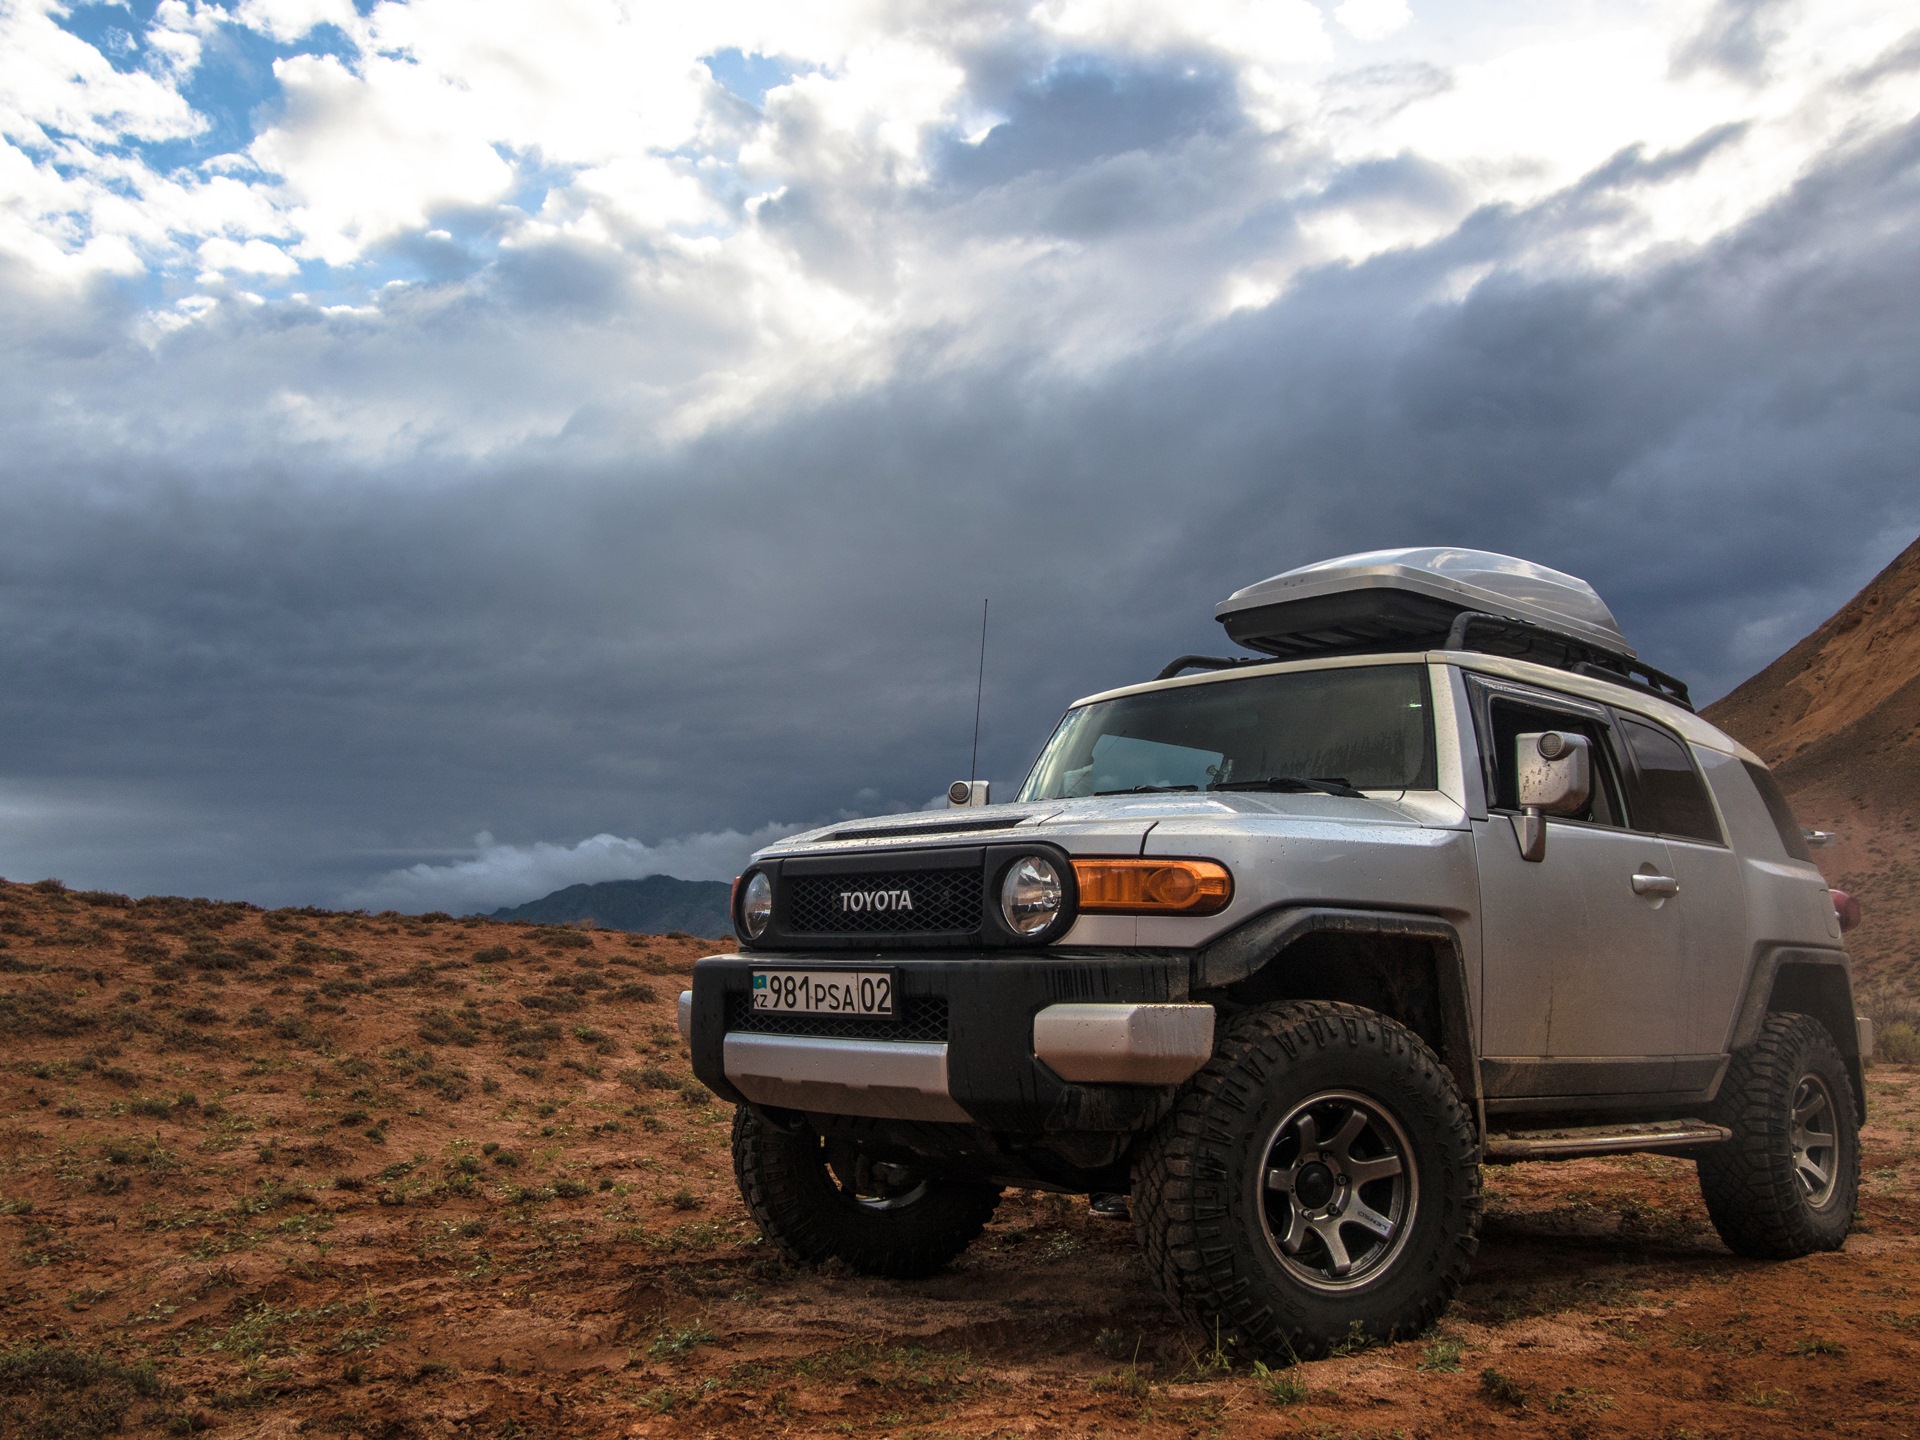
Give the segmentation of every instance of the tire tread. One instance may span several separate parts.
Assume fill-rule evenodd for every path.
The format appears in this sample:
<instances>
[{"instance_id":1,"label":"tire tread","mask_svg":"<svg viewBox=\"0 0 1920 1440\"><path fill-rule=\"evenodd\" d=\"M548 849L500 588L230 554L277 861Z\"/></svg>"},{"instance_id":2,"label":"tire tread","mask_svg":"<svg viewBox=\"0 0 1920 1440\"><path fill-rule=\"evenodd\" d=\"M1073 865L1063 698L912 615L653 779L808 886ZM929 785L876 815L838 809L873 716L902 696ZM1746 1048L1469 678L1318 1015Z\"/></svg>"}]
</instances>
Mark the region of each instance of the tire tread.
<instances>
[{"instance_id":1,"label":"tire tread","mask_svg":"<svg viewBox=\"0 0 1920 1440\"><path fill-rule=\"evenodd\" d=\"M811 1140L775 1129L747 1106L736 1107L732 1133L732 1155L741 1198L764 1236L791 1261L812 1267L837 1258L859 1273L898 1279L925 1278L945 1267L980 1235L996 1210L1001 1194L998 1186L931 1179L926 1197L905 1210L864 1212L847 1205L834 1191Z\"/></svg>"},{"instance_id":2,"label":"tire tread","mask_svg":"<svg viewBox=\"0 0 1920 1440\"><path fill-rule=\"evenodd\" d=\"M1446 1116L1442 1156L1460 1181L1448 1202L1458 1207L1439 1254L1428 1258L1431 1281L1416 1304L1393 1318L1375 1338L1420 1333L1450 1304L1475 1255L1481 1205L1478 1146L1472 1119L1451 1077L1428 1046L1404 1027L1376 1012L1339 1002L1301 1001L1244 1012L1223 1029L1212 1060L1201 1070L1137 1161L1132 1201L1142 1250L1178 1312L1197 1329L1232 1341L1256 1358L1278 1363L1320 1355L1343 1337L1316 1332L1282 1315L1237 1259L1224 1203L1208 1196L1226 1177L1220 1152L1234 1142L1227 1119L1256 1105L1273 1078L1316 1052L1373 1050L1401 1070Z\"/></svg>"},{"instance_id":3,"label":"tire tread","mask_svg":"<svg viewBox=\"0 0 1920 1440\"><path fill-rule=\"evenodd\" d=\"M1733 1131L1733 1137L1703 1154L1697 1164L1703 1197L1715 1229L1733 1252L1750 1258L1789 1259L1842 1247L1857 1196L1859 1160L1856 1101L1842 1058L1824 1026L1811 1016L1787 1012L1769 1014L1755 1043L1735 1053L1721 1090L1715 1118ZM1820 1063L1847 1133L1840 1180L1846 1199L1837 1225L1806 1207L1793 1174L1789 1117L1790 1089L1808 1065Z\"/></svg>"}]
</instances>

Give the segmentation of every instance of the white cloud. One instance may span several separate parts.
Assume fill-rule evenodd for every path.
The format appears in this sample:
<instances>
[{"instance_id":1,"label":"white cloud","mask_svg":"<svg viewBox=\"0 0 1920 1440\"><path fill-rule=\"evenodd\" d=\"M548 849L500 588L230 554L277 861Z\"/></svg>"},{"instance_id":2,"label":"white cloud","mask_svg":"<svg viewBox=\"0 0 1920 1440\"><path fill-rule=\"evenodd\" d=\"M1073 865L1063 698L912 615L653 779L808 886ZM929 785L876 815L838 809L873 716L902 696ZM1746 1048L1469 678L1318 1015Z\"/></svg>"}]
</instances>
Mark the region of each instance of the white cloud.
<instances>
[{"instance_id":1,"label":"white cloud","mask_svg":"<svg viewBox=\"0 0 1920 1440\"><path fill-rule=\"evenodd\" d=\"M368 245L407 229L426 229L434 212L442 206L486 206L505 196L514 174L490 141L485 105L472 91L402 60L376 56L357 75L333 56L303 56L276 62L275 69L286 95L287 119L255 140L249 154L265 171L282 178L301 255L341 266L356 260Z\"/></svg>"},{"instance_id":2,"label":"white cloud","mask_svg":"<svg viewBox=\"0 0 1920 1440\"><path fill-rule=\"evenodd\" d=\"M217 236L202 243L198 253L203 264L211 271L234 271L247 274L275 276L291 275L298 272L298 263L283 250L262 240L249 240L242 244Z\"/></svg>"},{"instance_id":3,"label":"white cloud","mask_svg":"<svg viewBox=\"0 0 1920 1440\"><path fill-rule=\"evenodd\" d=\"M443 865L420 864L390 871L344 897L347 907L418 912L440 909L455 913L484 912L533 900L569 885L667 874L685 880L726 880L737 874L754 851L804 827L769 823L748 835L732 830L674 837L652 845L603 833L569 846L545 842L522 846L496 843L487 832L477 836L474 858Z\"/></svg>"},{"instance_id":4,"label":"white cloud","mask_svg":"<svg viewBox=\"0 0 1920 1440\"><path fill-rule=\"evenodd\" d=\"M65 9L51 0L15 0L0 10L0 135L13 144L39 149L53 149L55 133L81 145L111 143L125 137L143 140L171 139L196 133L206 124L173 85L178 77L170 62L161 75L115 69L99 50L54 24L54 17ZM170 47L179 43L178 34L163 25L155 28Z\"/></svg>"},{"instance_id":5,"label":"white cloud","mask_svg":"<svg viewBox=\"0 0 1920 1440\"><path fill-rule=\"evenodd\" d=\"M1045 0L1035 8L1035 18L1058 36L1141 53L1200 46L1262 65L1303 65L1331 58L1331 48L1320 11L1307 0L1191 0L1174 6L1155 0Z\"/></svg>"},{"instance_id":6,"label":"white cloud","mask_svg":"<svg viewBox=\"0 0 1920 1440\"><path fill-rule=\"evenodd\" d=\"M1382 40L1406 27L1413 20L1412 12L1405 0L1342 0L1333 11L1335 20L1358 40L1365 42Z\"/></svg>"},{"instance_id":7,"label":"white cloud","mask_svg":"<svg viewBox=\"0 0 1920 1440\"><path fill-rule=\"evenodd\" d=\"M330 24L346 29L354 25L358 17L351 0L243 0L234 13L237 22L283 43L292 43L303 38L319 25Z\"/></svg>"},{"instance_id":8,"label":"white cloud","mask_svg":"<svg viewBox=\"0 0 1920 1440\"><path fill-rule=\"evenodd\" d=\"M1303 273L1432 242L1479 208L1535 203L1624 151L1674 152L1717 126L1747 127L1700 164L1621 185L1611 209L1518 261L1542 270L1628 269L1664 247L1702 244L1787 191L1818 157L1914 112L1909 74L1854 87L1846 75L1898 41L1905 20L1868 0L1788 11L1761 78L1674 64L1708 7L1605 2L1554 13L1519 3L1412 15L1405 0L1206 0L1048 0L1029 6L903 9L880 0L634 7L611 0L411 0L358 12L348 0L247 0L232 12L170 0L141 35L150 68L125 74L53 22L50 0L0 10L0 249L52 278L147 270L174 282L148 328L180 327L179 282L250 274L280 307L342 321L386 320L419 354L378 379L360 364L259 377L266 394L301 395L305 441L360 458L425 448L474 456L569 433L620 446L673 443L732 422L883 384L904 366L958 366L1003 349L1077 376L1285 296ZM1026 143L1006 89L977 60L991 49L1033 86L1084 65L1233 77L1227 98L1255 128L1189 166L1119 154L1080 161L1071 183L1042 194L1017 175L975 196L943 189L942 159L990 113L1007 120L979 150ZM348 36L349 52L280 60L281 99L246 150L163 175L128 147L205 130L182 93L220 23L244 24L289 45L324 21ZM784 74L755 114L720 88L700 58L728 48L778 57ZM1348 184L1364 168L1426 167L1426 192ZM333 267L311 312L287 293L299 260ZM471 301L496 308L456 341L442 323ZM1465 269L1435 291L1454 294L1478 277Z\"/></svg>"}]
</instances>

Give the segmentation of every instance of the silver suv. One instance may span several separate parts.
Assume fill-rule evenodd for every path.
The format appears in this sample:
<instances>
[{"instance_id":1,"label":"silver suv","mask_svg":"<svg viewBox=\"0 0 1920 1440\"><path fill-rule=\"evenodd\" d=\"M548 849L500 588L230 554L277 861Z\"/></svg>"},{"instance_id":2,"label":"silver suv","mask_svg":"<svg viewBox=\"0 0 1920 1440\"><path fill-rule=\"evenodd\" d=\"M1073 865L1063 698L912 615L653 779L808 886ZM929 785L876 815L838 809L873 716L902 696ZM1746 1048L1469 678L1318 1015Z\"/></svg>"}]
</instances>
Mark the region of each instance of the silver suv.
<instances>
[{"instance_id":1,"label":"silver suv","mask_svg":"<svg viewBox=\"0 0 1920 1440\"><path fill-rule=\"evenodd\" d=\"M1354 1333L1408 1337L1430 1325L1461 1283L1477 1246L1483 1164L1645 1151L1693 1157L1713 1223L1738 1254L1786 1258L1843 1244L1857 1195L1862 1047L1836 905L1778 788L1757 757L1693 713L1684 684L1640 662L1595 592L1574 577L1487 552L1424 548L1347 557L1279 575L1229 597L1217 616L1250 657L1182 657L1152 680L1071 706L1012 804L980 805L979 786L955 784L952 809L840 825L791 838L759 853L734 889L739 953L700 960L680 1011L698 1077L737 1106L732 1147L742 1197L768 1239L794 1259L905 1278L938 1270L980 1234L1005 1186L1128 1194L1144 1252L1182 1315L1252 1358L1310 1357Z\"/></svg>"}]
</instances>

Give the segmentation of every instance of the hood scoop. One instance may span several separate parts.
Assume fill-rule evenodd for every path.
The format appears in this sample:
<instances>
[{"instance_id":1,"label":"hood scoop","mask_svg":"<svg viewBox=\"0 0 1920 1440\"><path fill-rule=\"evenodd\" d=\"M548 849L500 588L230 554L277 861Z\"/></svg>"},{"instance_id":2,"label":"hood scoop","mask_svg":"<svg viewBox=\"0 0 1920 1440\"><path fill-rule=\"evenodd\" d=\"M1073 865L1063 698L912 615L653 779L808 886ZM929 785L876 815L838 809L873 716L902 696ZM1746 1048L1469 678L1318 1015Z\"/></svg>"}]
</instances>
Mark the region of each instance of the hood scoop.
<instances>
[{"instance_id":1,"label":"hood scoop","mask_svg":"<svg viewBox=\"0 0 1920 1440\"><path fill-rule=\"evenodd\" d=\"M901 824L851 828L834 831L821 839L839 841L950 835L980 831L1003 830L1016 826L1032 816L1023 814L997 819L978 819L920 824Z\"/></svg>"}]
</instances>

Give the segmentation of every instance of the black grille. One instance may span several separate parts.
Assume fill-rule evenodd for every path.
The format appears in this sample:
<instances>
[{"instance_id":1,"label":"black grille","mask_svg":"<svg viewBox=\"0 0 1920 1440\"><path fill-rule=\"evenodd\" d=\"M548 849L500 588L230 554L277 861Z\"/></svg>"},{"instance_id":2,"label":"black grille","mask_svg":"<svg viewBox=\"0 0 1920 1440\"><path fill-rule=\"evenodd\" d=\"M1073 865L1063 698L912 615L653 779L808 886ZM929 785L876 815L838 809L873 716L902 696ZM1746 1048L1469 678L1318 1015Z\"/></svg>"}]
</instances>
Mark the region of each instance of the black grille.
<instances>
[{"instance_id":1,"label":"black grille","mask_svg":"<svg viewBox=\"0 0 1920 1440\"><path fill-rule=\"evenodd\" d=\"M981 925L982 873L977 867L833 876L790 876L783 881L787 890L787 933L797 935L897 934L916 933L972 933ZM869 908L851 908L864 902L843 900L847 896L889 896L887 901L865 902ZM911 909L897 908L900 891L911 897Z\"/></svg>"},{"instance_id":2,"label":"black grille","mask_svg":"<svg viewBox=\"0 0 1920 1440\"><path fill-rule=\"evenodd\" d=\"M738 991L726 995L726 1027L728 1031L833 1038L942 1042L948 1039L948 1002L945 996L905 996L898 999L899 1017L837 1016L759 1012L753 1010L750 993Z\"/></svg>"}]
</instances>

